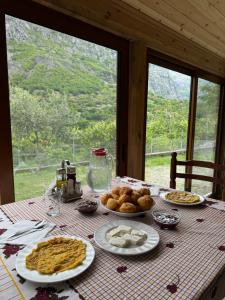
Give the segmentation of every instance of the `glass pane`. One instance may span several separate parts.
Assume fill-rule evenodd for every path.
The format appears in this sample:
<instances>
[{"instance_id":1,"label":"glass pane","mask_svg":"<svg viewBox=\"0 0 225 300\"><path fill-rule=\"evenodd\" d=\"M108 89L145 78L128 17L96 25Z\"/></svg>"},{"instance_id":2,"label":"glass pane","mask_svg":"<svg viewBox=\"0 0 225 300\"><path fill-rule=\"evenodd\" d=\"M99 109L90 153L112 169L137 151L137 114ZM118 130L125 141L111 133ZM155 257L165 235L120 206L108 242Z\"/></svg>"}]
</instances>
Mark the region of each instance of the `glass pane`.
<instances>
[{"instance_id":1,"label":"glass pane","mask_svg":"<svg viewBox=\"0 0 225 300\"><path fill-rule=\"evenodd\" d=\"M220 85L201 79L199 79L198 84L198 93L196 113L195 135L194 150L194 159L199 160L210 161L215 162L215 150L217 129L218 115L219 104L220 90ZM192 182L192 190L201 194L211 193L212 189L212 183L194 180ZM193 168L193 173L211 176L213 176L213 170L209 169Z\"/></svg>"},{"instance_id":2,"label":"glass pane","mask_svg":"<svg viewBox=\"0 0 225 300\"><path fill-rule=\"evenodd\" d=\"M149 64L148 102L147 106L146 145L145 172L145 180L168 187L170 180L170 166L171 152L176 151L178 152L178 159L185 159L186 153L188 118L190 91L191 77L153 64ZM184 190L184 180L180 179L177 179L177 188ZM182 168L178 171L185 172Z\"/></svg>"},{"instance_id":3,"label":"glass pane","mask_svg":"<svg viewBox=\"0 0 225 300\"><path fill-rule=\"evenodd\" d=\"M55 177L55 170L64 158L76 163L82 162L81 167L77 167L77 176L84 186L86 180L87 164L91 147L107 147L110 153L115 157L116 145L116 113L117 51L113 50L15 18L7 16L6 21L9 74L13 153L14 165L14 174L16 201L42 195L44 185L49 184Z\"/></svg>"}]
</instances>

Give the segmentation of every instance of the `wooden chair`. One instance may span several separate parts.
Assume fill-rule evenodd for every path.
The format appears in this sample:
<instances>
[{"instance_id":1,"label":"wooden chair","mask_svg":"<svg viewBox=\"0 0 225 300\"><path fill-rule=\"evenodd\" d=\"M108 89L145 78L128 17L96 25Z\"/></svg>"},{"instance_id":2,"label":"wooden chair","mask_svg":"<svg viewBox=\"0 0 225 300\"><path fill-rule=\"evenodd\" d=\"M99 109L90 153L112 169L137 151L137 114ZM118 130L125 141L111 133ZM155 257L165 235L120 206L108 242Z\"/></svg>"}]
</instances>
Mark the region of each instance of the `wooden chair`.
<instances>
[{"instance_id":1,"label":"wooden chair","mask_svg":"<svg viewBox=\"0 0 225 300\"><path fill-rule=\"evenodd\" d=\"M170 188L176 189L176 178L182 178L192 180L192 179L211 182L214 183L219 186L221 191L222 191L220 198L225 201L225 180L224 176L225 172L225 165L213 163L212 162L195 160L179 161L177 159L177 154L178 153L175 152L171 153L171 158L170 179ZM210 176L195 174L192 173L192 167L196 167L207 168L214 170L214 175ZM178 173L177 170L177 166L185 166L186 168L186 172L188 173ZM212 193L210 196L217 198L219 197L217 196Z\"/></svg>"}]
</instances>

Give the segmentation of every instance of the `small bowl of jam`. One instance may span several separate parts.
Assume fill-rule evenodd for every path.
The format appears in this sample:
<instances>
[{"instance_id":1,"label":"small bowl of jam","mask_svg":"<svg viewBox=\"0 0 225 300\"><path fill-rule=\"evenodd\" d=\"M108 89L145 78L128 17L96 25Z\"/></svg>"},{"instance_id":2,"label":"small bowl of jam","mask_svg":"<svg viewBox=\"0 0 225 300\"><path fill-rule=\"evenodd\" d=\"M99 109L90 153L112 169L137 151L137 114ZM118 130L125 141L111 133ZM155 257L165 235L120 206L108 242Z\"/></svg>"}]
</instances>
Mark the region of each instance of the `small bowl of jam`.
<instances>
[{"instance_id":1,"label":"small bowl of jam","mask_svg":"<svg viewBox=\"0 0 225 300\"><path fill-rule=\"evenodd\" d=\"M76 207L75 209L82 213L87 214L93 213L97 210L98 204L96 201L87 199L83 199L78 202L77 201Z\"/></svg>"},{"instance_id":2,"label":"small bowl of jam","mask_svg":"<svg viewBox=\"0 0 225 300\"><path fill-rule=\"evenodd\" d=\"M153 218L156 224L160 226L163 229L171 229L175 228L180 221L180 215L176 212L172 212L164 210L154 210L152 213Z\"/></svg>"}]
</instances>

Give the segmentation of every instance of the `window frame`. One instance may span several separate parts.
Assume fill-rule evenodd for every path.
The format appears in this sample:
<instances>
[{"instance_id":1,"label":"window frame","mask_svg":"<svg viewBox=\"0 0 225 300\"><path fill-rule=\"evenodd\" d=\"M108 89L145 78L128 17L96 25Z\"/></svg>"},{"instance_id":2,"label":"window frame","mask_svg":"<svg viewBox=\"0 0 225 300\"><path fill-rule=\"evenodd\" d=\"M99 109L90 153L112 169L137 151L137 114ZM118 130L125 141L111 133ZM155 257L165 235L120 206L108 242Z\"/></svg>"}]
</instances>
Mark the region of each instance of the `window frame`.
<instances>
[{"instance_id":1,"label":"window frame","mask_svg":"<svg viewBox=\"0 0 225 300\"><path fill-rule=\"evenodd\" d=\"M13 166L11 129L10 108L9 101L10 101L8 79L7 50L6 39L5 16L7 15L61 32L117 51L117 97L116 101L117 109L116 122L117 126L116 135L117 133L116 154L116 171L117 175L122 176L126 175L127 165L128 114L129 80L129 41L114 34L110 33L67 15L36 3L26 0L15 1L11 0L2 0L0 6L0 46L1 50L0 63L2 67L0 69L0 98L2 103L0 116L2 121L0 126L1 132L5 132L4 137L0 139L0 164L1 168L0 177L0 204L10 203L15 201L14 189Z\"/></svg>"},{"instance_id":2,"label":"window frame","mask_svg":"<svg viewBox=\"0 0 225 300\"><path fill-rule=\"evenodd\" d=\"M186 158L188 160L192 160L194 152L195 132L196 113L197 105L198 81L200 79L204 79L209 81L220 85L220 94L218 114L216 136L215 163L220 163L224 164L224 156L225 148L221 145L225 145L225 139L222 134L223 130L222 127L225 121L224 115L225 109L225 79L213 74L195 67L177 59L164 54L149 48L148 47L147 54L147 63L150 64L151 63L183 74L191 76L190 96L189 105L188 126L187 135ZM213 184L212 195L217 198L221 198L222 193L221 188L217 185ZM192 184L191 180L185 178L185 190L191 191ZM187 167L185 171L187 173L192 173L192 167ZM145 125L147 118L147 114L145 117ZM220 174L213 173L218 177ZM143 159L145 162L145 155ZM146 104L147 102L147 96L146 98Z\"/></svg>"}]
</instances>

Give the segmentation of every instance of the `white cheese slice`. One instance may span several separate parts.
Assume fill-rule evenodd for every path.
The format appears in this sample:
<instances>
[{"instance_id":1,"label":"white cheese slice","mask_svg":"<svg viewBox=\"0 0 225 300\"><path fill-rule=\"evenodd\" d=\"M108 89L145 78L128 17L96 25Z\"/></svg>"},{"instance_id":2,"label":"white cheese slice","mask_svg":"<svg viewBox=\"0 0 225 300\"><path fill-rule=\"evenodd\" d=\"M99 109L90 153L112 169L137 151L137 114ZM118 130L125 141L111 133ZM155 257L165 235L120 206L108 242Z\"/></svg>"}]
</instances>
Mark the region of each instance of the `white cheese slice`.
<instances>
[{"instance_id":1,"label":"white cheese slice","mask_svg":"<svg viewBox=\"0 0 225 300\"><path fill-rule=\"evenodd\" d=\"M109 239L109 243L112 245L122 248L126 247L130 244L129 243L128 241L121 237L113 237Z\"/></svg>"},{"instance_id":2,"label":"white cheese slice","mask_svg":"<svg viewBox=\"0 0 225 300\"><path fill-rule=\"evenodd\" d=\"M142 230L132 229L132 227L124 225L121 225L117 227L106 233L106 238L110 244L122 248L132 246L139 246L143 244L147 238L147 234L143 231Z\"/></svg>"},{"instance_id":3,"label":"white cheese slice","mask_svg":"<svg viewBox=\"0 0 225 300\"><path fill-rule=\"evenodd\" d=\"M112 237L109 231L106 235L106 239L108 240Z\"/></svg>"},{"instance_id":4,"label":"white cheese slice","mask_svg":"<svg viewBox=\"0 0 225 300\"><path fill-rule=\"evenodd\" d=\"M145 240L147 238L147 234L144 232L140 230L133 229L131 232L131 235L139 236L144 238Z\"/></svg>"},{"instance_id":5,"label":"white cheese slice","mask_svg":"<svg viewBox=\"0 0 225 300\"><path fill-rule=\"evenodd\" d=\"M140 236L128 234L125 234L123 237L129 244L135 246L143 244L143 243L145 239L145 238Z\"/></svg>"},{"instance_id":6,"label":"white cheese slice","mask_svg":"<svg viewBox=\"0 0 225 300\"><path fill-rule=\"evenodd\" d=\"M127 240L130 245L131 243L132 235L130 234L124 234L123 237L124 240L125 238L126 242Z\"/></svg>"},{"instance_id":7,"label":"white cheese slice","mask_svg":"<svg viewBox=\"0 0 225 300\"><path fill-rule=\"evenodd\" d=\"M127 233L130 233L132 229L130 226L122 225L119 226L113 229L109 232L109 236L113 237L118 236L116 237L120 237Z\"/></svg>"}]
</instances>

